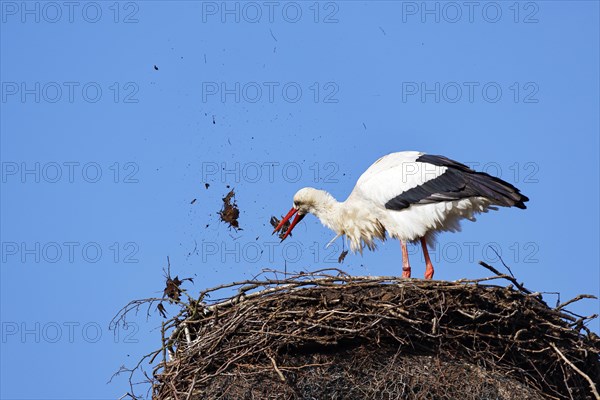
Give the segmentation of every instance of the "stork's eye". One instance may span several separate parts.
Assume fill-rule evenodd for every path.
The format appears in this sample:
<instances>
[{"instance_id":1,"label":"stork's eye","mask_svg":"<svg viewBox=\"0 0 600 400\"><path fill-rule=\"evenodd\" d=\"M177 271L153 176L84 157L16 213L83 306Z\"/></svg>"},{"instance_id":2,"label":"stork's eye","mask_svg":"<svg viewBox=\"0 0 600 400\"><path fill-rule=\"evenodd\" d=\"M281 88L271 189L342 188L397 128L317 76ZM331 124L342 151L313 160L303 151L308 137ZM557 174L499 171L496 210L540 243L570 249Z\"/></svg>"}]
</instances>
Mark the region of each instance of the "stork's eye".
<instances>
[{"instance_id":1,"label":"stork's eye","mask_svg":"<svg viewBox=\"0 0 600 400\"><path fill-rule=\"evenodd\" d=\"M298 201L294 201L293 203L295 208L298 208L299 206L299 202Z\"/></svg>"}]
</instances>

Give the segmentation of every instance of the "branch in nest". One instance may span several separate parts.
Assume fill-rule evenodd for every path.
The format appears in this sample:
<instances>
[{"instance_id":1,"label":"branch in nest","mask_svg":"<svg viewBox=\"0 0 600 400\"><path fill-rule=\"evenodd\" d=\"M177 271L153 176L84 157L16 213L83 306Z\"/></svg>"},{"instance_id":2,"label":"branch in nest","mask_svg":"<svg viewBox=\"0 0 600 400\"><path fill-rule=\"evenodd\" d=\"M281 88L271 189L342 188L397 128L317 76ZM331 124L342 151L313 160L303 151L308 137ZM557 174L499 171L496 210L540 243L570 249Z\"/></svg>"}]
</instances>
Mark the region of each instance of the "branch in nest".
<instances>
[{"instance_id":1,"label":"branch in nest","mask_svg":"<svg viewBox=\"0 0 600 400\"><path fill-rule=\"evenodd\" d=\"M554 309L558 311L562 309L568 305L583 299L597 299L597 297L592 295L586 294L581 294L572 299L558 305L558 306Z\"/></svg>"},{"instance_id":2,"label":"branch in nest","mask_svg":"<svg viewBox=\"0 0 600 400\"><path fill-rule=\"evenodd\" d=\"M523 292L529 294L534 293L526 288L521 284L512 276L506 275L507 274L502 274L496 269L483 261L479 261L479 264L486 268L499 277L506 279L514 284L517 288Z\"/></svg>"},{"instance_id":3,"label":"branch in nest","mask_svg":"<svg viewBox=\"0 0 600 400\"><path fill-rule=\"evenodd\" d=\"M267 354L266 354L267 356L270 360L272 364L274 369L282 382L286 382L286 378L278 367L276 362L274 358L271 355Z\"/></svg>"},{"instance_id":4,"label":"branch in nest","mask_svg":"<svg viewBox=\"0 0 600 400\"><path fill-rule=\"evenodd\" d=\"M555 351L567 364L587 381L589 385L592 392L597 400L600 400L600 396L592 379L586 374L582 371L569 360L566 357L556 346L554 343L550 343L550 345Z\"/></svg>"}]
</instances>

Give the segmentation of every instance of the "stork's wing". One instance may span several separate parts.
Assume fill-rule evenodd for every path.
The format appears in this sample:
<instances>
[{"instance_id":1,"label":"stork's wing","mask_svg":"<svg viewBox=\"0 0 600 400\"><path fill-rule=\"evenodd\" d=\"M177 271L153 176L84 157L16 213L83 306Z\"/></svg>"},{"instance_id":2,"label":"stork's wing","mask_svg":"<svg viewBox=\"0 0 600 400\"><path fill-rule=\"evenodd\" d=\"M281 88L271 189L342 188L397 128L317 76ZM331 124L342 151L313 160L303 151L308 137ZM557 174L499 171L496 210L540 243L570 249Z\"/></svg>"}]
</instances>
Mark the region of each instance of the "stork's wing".
<instances>
[{"instance_id":1,"label":"stork's wing","mask_svg":"<svg viewBox=\"0 0 600 400\"><path fill-rule=\"evenodd\" d=\"M472 197L483 197L488 199L494 204L505 206L515 206L519 208L526 208L524 204L529 199L520 193L516 187L500 179L481 172L476 172L465 165L442 156L430 155L417 152L401 152L390 154L378 160L360 177L351 195L370 201L391 210L401 210L409 207L414 204L426 204L447 201L452 201Z\"/></svg>"}]
</instances>

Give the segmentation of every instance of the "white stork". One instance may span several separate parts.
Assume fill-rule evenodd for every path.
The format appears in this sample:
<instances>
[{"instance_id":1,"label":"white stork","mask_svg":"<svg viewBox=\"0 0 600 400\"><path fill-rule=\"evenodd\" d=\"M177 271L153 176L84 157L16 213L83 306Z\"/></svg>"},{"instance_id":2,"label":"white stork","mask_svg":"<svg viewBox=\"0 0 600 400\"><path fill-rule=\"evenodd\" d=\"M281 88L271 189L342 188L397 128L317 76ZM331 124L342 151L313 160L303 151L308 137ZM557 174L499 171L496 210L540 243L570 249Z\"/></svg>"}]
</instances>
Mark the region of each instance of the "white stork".
<instances>
[{"instance_id":1,"label":"white stork","mask_svg":"<svg viewBox=\"0 0 600 400\"><path fill-rule=\"evenodd\" d=\"M407 242L421 242L426 265L425 279L432 279L434 271L426 246L433 243L435 234L441 231L460 231L460 219L465 218L474 221L474 214L498 208L494 206L526 208L524 202L530 200L514 186L500 179L483 172L476 172L465 165L439 155L431 155L415 151L403 151L389 154L379 159L361 175L349 197L340 203L328 192L309 187L300 189L294 196L292 209L280 222L273 233L280 231L286 222L297 213L282 239L286 238L307 213L317 216L323 225L333 230L337 234L330 243L339 237L345 235L353 252L361 252L365 246L371 250L376 248L375 239L385 240L386 234L400 240L402 252L403 277L411 277L411 269L408 257Z\"/></svg>"}]
</instances>

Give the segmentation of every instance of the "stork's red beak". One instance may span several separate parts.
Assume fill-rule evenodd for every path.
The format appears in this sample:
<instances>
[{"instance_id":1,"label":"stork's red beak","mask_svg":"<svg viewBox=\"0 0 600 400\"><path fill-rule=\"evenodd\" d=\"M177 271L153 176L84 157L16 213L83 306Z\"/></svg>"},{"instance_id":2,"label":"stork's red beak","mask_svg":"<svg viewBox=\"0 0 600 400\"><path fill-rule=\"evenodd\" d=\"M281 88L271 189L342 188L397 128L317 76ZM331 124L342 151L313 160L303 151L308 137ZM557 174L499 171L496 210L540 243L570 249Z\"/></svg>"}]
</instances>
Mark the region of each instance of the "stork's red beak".
<instances>
[{"instance_id":1,"label":"stork's red beak","mask_svg":"<svg viewBox=\"0 0 600 400\"><path fill-rule=\"evenodd\" d=\"M286 239L288 235L292 232L293 228L304 218L306 214L300 214L298 213L287 230L282 238L282 241ZM298 212L298 209L292 208L288 213L279 223L272 233L278 232L283 226L292 216Z\"/></svg>"}]
</instances>

